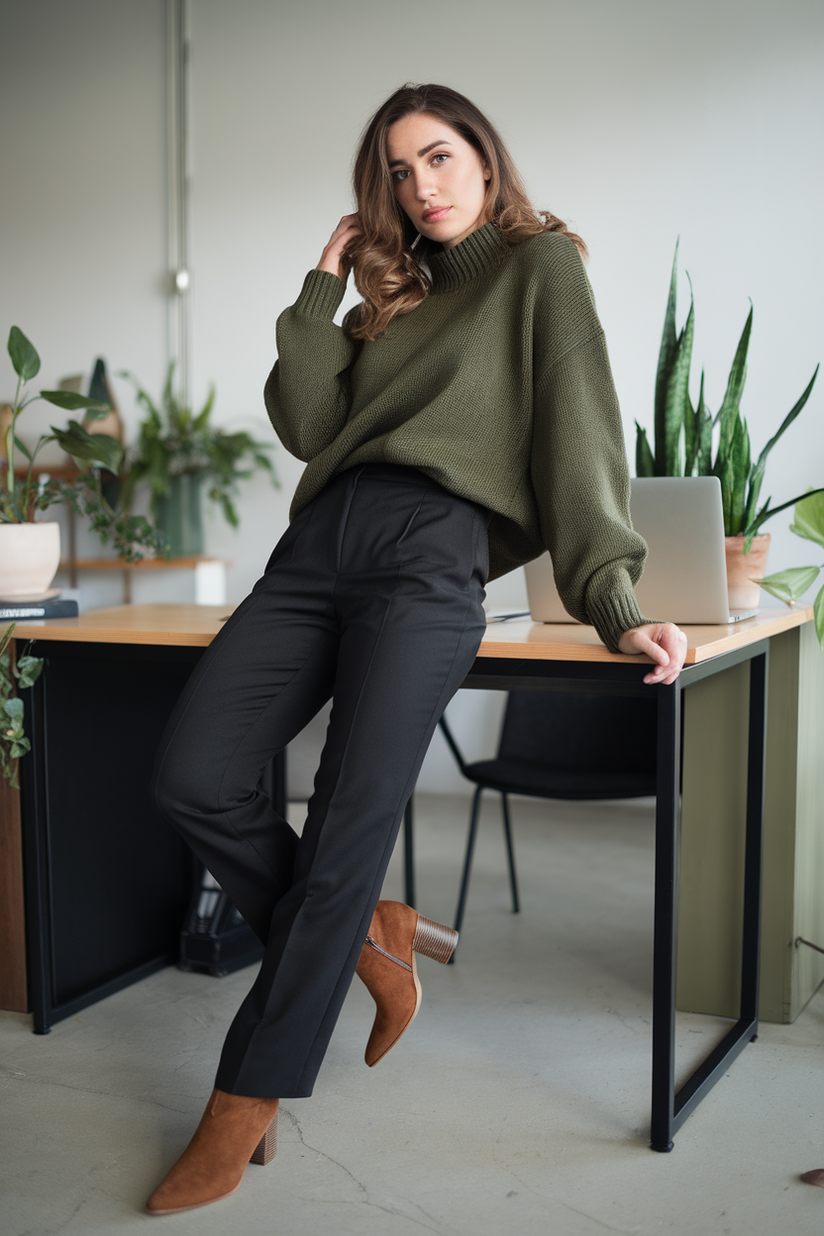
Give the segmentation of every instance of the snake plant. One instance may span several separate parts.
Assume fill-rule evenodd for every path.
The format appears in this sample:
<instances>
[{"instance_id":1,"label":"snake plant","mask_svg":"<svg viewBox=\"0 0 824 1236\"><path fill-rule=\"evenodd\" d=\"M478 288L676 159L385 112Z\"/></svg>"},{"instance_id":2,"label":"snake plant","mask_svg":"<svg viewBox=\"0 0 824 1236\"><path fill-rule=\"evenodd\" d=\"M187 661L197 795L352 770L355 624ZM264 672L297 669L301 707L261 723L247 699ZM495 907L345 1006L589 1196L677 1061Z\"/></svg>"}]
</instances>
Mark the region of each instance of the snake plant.
<instances>
[{"instance_id":1,"label":"snake plant","mask_svg":"<svg viewBox=\"0 0 824 1236\"><path fill-rule=\"evenodd\" d=\"M704 374L702 369L697 404L692 405L689 390L694 331L694 299L690 285L690 308L683 328L676 332L676 298L678 247L676 243L656 378L654 413L654 451L650 446L645 430L636 422L636 470L638 477L712 475L720 479L726 536L746 537L746 550L765 520L807 498L801 494L772 508L770 496L759 506L766 462L770 452L807 403L819 372L817 365L810 382L755 461L752 456L748 425L739 411L747 374L747 359L753 320L752 305L735 353L722 403L714 418L704 400Z\"/></svg>"}]
</instances>

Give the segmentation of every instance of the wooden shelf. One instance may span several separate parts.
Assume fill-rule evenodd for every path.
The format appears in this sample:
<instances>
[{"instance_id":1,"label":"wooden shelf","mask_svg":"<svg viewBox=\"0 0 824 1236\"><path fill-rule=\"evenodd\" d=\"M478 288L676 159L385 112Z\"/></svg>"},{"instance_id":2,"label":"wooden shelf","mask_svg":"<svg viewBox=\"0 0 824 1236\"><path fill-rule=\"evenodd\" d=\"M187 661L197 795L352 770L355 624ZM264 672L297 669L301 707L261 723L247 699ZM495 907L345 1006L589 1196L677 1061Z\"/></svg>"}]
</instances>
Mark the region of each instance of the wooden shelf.
<instances>
[{"instance_id":1,"label":"wooden shelf","mask_svg":"<svg viewBox=\"0 0 824 1236\"><path fill-rule=\"evenodd\" d=\"M60 570L152 570L191 569L202 563L216 562L226 566L232 565L230 560L207 555L191 555L168 559L156 558L144 558L136 562L128 562L119 558L96 558L65 560L60 562Z\"/></svg>"},{"instance_id":2,"label":"wooden shelf","mask_svg":"<svg viewBox=\"0 0 824 1236\"><path fill-rule=\"evenodd\" d=\"M32 475L36 477L44 474L56 479L70 480L75 479L83 473L75 464L50 464L36 463L32 469ZM28 475L28 465L17 465L15 469L15 477L24 478Z\"/></svg>"}]
</instances>

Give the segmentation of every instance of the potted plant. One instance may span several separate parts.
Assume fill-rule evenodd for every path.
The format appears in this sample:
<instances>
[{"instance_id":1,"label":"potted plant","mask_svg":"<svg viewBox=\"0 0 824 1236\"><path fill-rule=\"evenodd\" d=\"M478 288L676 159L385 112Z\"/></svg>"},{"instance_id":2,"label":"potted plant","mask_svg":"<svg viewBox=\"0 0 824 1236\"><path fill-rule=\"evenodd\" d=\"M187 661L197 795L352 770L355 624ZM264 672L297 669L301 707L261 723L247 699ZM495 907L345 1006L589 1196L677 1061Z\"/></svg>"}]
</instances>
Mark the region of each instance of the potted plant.
<instances>
[{"instance_id":1,"label":"potted plant","mask_svg":"<svg viewBox=\"0 0 824 1236\"><path fill-rule=\"evenodd\" d=\"M758 532L767 519L800 501L801 494L772 508L770 497L759 507L766 461L772 449L807 403L818 374L818 365L804 391L754 462L752 458L748 426L739 409L746 379L747 358L753 319L752 306L739 341L721 406L714 418L704 401L704 374L702 370L697 405L691 405L689 386L694 329L694 300L692 294L689 312L683 328L676 333L677 242L674 257L657 372L654 411L654 451L650 446L646 432L636 421L636 475L641 476L717 476L721 484L730 604L735 607L751 607L758 604L758 584L753 581L764 574L770 537Z\"/></svg>"},{"instance_id":2,"label":"potted plant","mask_svg":"<svg viewBox=\"0 0 824 1236\"><path fill-rule=\"evenodd\" d=\"M824 564L817 566L791 568L761 579L760 586L778 599L792 606L816 581L820 572L824 570ZM819 490L811 493L796 504L790 531L824 547L824 493ZM821 647L824 651L824 585L818 592L813 604L816 633Z\"/></svg>"},{"instance_id":3,"label":"potted plant","mask_svg":"<svg viewBox=\"0 0 824 1236\"><path fill-rule=\"evenodd\" d=\"M37 351L18 327L11 327L7 348L18 381L4 438L5 458L0 463L0 599L30 598L47 592L60 561L59 525L53 521L37 521L37 515L55 504L68 504L77 512L89 517L92 527L104 544L111 541L123 557L130 561L142 557L142 549L162 550L161 539L145 518L136 518L114 510L102 495L100 469L117 474L124 460L121 444L104 433L91 434L73 419L64 430L53 426L30 450L18 437L18 422L26 407L39 398L67 411L85 410L87 419L107 416L110 410L108 403L68 391L43 391L25 398L25 386L41 369ZM44 479L35 470L37 454L49 441L57 441L81 467L80 475L74 480ZM26 461L20 479L15 473L16 458Z\"/></svg>"},{"instance_id":4,"label":"potted plant","mask_svg":"<svg viewBox=\"0 0 824 1236\"><path fill-rule=\"evenodd\" d=\"M129 507L137 484L145 484L149 487L151 515L165 534L173 555L198 554L204 549L201 510L202 492L205 486L209 500L217 504L232 527L237 529L239 521L233 499L238 489L238 482L251 476L255 467L269 471L274 487L279 483L267 453L276 444L258 442L246 431L230 432L209 424L216 394L212 385L203 408L196 413L179 401L173 389L174 364L169 367L159 407L131 373L122 370L119 375L131 381L146 414L140 425L137 446L131 454L124 490L123 504Z\"/></svg>"}]
</instances>

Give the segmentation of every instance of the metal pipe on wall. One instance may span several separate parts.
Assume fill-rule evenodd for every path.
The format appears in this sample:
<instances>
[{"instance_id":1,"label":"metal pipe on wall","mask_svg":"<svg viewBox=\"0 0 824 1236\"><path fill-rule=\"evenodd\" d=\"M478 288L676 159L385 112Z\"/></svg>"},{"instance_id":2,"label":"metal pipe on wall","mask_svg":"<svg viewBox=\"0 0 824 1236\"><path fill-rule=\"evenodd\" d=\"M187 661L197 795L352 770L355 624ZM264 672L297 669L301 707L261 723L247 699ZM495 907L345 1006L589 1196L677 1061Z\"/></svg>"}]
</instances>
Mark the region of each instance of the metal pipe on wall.
<instances>
[{"instance_id":1,"label":"metal pipe on wall","mask_svg":"<svg viewBox=\"0 0 824 1236\"><path fill-rule=\"evenodd\" d=\"M189 130L190 66L190 0L167 0L167 240L168 260L167 361L175 365L175 394L184 407L189 405L191 332L190 313L190 286L191 280L189 256L191 173Z\"/></svg>"}]
</instances>

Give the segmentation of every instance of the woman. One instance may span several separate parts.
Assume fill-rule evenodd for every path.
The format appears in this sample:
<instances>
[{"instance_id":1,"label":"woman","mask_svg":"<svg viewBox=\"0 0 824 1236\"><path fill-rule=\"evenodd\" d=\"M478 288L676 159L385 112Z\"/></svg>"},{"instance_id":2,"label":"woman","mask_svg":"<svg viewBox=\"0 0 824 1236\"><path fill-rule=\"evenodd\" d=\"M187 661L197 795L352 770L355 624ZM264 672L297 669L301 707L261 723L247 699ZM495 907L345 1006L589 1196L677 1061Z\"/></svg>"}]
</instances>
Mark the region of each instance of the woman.
<instances>
[{"instance_id":1,"label":"woman","mask_svg":"<svg viewBox=\"0 0 824 1236\"><path fill-rule=\"evenodd\" d=\"M159 806L194 848L267 946L261 972L227 1034L212 1097L190 1146L149 1201L151 1213L168 1213L211 1202L237 1189L250 1155L266 1161L279 1098L309 1095L356 966L378 1004L366 1062L376 1064L406 1029L420 1002L414 953L449 959L455 934L421 919L411 908L377 900L400 820L438 718L473 662L484 629L483 584L550 548L560 592L571 615L593 624L608 648L651 657L646 683L672 683L683 664L686 639L672 624L650 623L638 610L632 586L642 570L646 546L631 528L623 436L603 338L580 257L584 243L553 216L534 214L499 135L472 103L445 86L401 88L379 109L364 133L353 174L358 213L342 218L296 301L277 321L278 360L266 385L266 406L283 444L307 465L294 498L290 528L275 549L263 576L203 657L170 723L158 761L156 791ZM267 761L333 696L333 711L303 835L299 840L256 787ZM333 322L351 267L364 300L339 328Z\"/></svg>"}]
</instances>

